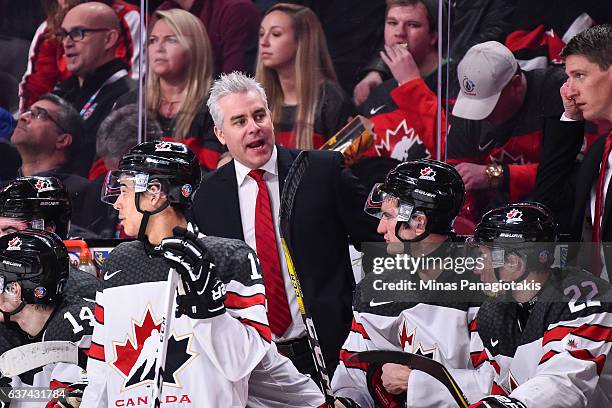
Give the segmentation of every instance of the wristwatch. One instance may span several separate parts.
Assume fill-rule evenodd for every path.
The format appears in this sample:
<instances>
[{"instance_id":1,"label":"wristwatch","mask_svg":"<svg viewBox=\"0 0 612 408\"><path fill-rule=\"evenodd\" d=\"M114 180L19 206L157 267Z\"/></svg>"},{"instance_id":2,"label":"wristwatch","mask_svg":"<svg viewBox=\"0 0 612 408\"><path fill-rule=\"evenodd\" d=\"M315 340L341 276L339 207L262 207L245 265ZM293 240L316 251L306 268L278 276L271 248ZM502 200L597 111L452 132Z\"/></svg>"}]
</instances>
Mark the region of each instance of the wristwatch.
<instances>
[{"instance_id":1,"label":"wristwatch","mask_svg":"<svg viewBox=\"0 0 612 408\"><path fill-rule=\"evenodd\" d=\"M485 172L489 179L489 184L491 188L496 189L502 184L504 170L502 165L498 164L490 164L485 167Z\"/></svg>"}]
</instances>

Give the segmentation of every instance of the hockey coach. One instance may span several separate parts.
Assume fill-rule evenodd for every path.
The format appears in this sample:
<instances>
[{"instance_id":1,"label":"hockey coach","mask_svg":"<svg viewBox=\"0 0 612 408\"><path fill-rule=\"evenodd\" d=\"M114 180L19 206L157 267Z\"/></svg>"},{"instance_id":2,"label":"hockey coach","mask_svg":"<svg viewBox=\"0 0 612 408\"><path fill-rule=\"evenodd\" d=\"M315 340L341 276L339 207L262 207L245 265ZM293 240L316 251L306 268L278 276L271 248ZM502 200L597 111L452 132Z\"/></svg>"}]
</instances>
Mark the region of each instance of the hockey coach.
<instances>
[{"instance_id":1,"label":"hockey coach","mask_svg":"<svg viewBox=\"0 0 612 408\"><path fill-rule=\"evenodd\" d=\"M212 87L208 105L215 124L215 133L220 142L228 148L233 160L204 177L194 198L193 219L204 234L243 240L256 251L262 265L268 301L268 316L274 339L280 352L290 358L299 370L305 373L315 373L306 335L280 246L278 218L280 197L286 175L299 150L288 149L275 145L274 128L265 92L258 82L242 74L234 72L220 77ZM341 155L336 153L312 151L310 155L310 166L304 176L295 200L290 245L294 252L294 263L299 274L306 304L312 314L327 367L332 373L338 362L339 350L350 329L352 292L355 285L348 252L349 241L358 246L361 241L378 241L375 223L364 214L362 209L367 193L348 169L344 167Z\"/></svg>"}]
</instances>

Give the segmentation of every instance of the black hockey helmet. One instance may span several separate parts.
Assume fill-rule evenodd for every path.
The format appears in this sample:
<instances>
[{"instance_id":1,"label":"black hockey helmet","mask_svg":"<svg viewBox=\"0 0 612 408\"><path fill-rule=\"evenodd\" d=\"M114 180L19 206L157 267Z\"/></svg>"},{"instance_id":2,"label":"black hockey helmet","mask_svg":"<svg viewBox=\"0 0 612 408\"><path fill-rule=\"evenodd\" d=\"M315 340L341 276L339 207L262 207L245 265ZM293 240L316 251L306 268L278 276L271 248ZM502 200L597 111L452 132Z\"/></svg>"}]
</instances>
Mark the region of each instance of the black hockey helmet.
<instances>
[{"instance_id":1,"label":"black hockey helmet","mask_svg":"<svg viewBox=\"0 0 612 408\"><path fill-rule=\"evenodd\" d=\"M145 232L149 217L162 211L171 204L178 204L184 208L188 208L191 204L192 195L199 186L201 178L201 171L198 159L195 155L186 145L177 142L159 141L143 142L134 147L120 159L118 170L110 171L107 175L102 192L102 201L113 205L120 192L121 180L131 179L134 185L136 209L143 214L138 234L138 239L147 243ZM145 211L140 208L140 194L148 190L154 184L158 184L167 197L166 202L154 211Z\"/></svg>"},{"instance_id":2,"label":"black hockey helmet","mask_svg":"<svg viewBox=\"0 0 612 408\"><path fill-rule=\"evenodd\" d=\"M390 196L398 200L399 204L398 213L398 227L401 222L409 222L413 214L419 210L427 216L426 232L430 233L447 234L451 232L453 222L464 204L465 188L461 177L454 167L445 163L428 159L420 159L401 163L388 173L385 182L374 185L366 203L365 212L380 219L382 202Z\"/></svg>"},{"instance_id":3,"label":"black hockey helmet","mask_svg":"<svg viewBox=\"0 0 612 408\"><path fill-rule=\"evenodd\" d=\"M22 306L16 311L9 314L15 314L26 304L45 304L56 303L61 300L64 287L68 278L70 261L67 250L60 237L51 232L42 230L24 230L0 236L0 286L2 290L11 282L17 282L21 284L22 290Z\"/></svg>"},{"instance_id":4,"label":"black hockey helmet","mask_svg":"<svg viewBox=\"0 0 612 408\"><path fill-rule=\"evenodd\" d=\"M522 202L514 204L508 204L485 213L475 230L473 242L479 245L483 244L502 251L502 255L494 256L494 267L502 266L504 261L503 253L520 252L527 257L528 266L532 268L549 268L554 260L555 243L558 239L557 226L550 210L542 204L534 202Z\"/></svg>"},{"instance_id":5,"label":"black hockey helmet","mask_svg":"<svg viewBox=\"0 0 612 408\"><path fill-rule=\"evenodd\" d=\"M135 175L135 184L136 192L145 192L150 181L157 180L161 182L170 203L179 203L187 206L191 204L191 197L199 185L201 178L201 172L198 160L194 153L185 144L174 142L155 141L142 143L134 147L122 157L117 170L108 173L106 183L107 188L103 193L103 201L113 203L118 193L118 181L120 176L127 174Z\"/></svg>"},{"instance_id":6,"label":"black hockey helmet","mask_svg":"<svg viewBox=\"0 0 612 408\"><path fill-rule=\"evenodd\" d=\"M70 226L71 206L69 195L63 183L55 177L43 177L34 176L30 177L21 177L12 181L0 191L0 216L4 217L17 218L30 222L30 227L34 229L44 229L49 226L54 227L54 231L62 238L67 238Z\"/></svg>"}]
</instances>

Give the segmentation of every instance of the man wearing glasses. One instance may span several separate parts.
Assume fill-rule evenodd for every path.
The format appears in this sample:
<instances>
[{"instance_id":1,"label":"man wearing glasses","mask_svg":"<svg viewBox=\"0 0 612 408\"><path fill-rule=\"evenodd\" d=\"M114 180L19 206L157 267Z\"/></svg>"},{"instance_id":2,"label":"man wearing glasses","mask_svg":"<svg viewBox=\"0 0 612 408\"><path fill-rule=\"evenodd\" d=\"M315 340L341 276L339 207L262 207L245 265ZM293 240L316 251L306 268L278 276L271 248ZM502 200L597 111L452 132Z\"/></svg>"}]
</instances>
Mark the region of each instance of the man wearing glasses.
<instances>
[{"instance_id":1,"label":"man wearing glasses","mask_svg":"<svg viewBox=\"0 0 612 408\"><path fill-rule=\"evenodd\" d=\"M68 102L53 94L44 95L27 110L20 115L18 123L11 137L11 141L19 153L22 163L18 172L19 176L55 176L65 184L76 212L80 212L80 204L89 184L88 180L72 173L72 164L75 152L80 151L81 141L84 135L83 123L78 113Z\"/></svg>"},{"instance_id":2,"label":"man wearing glasses","mask_svg":"<svg viewBox=\"0 0 612 408\"><path fill-rule=\"evenodd\" d=\"M54 92L69 102L78 112L85 124L85 131L82 148L75 160L75 171L82 175L87 175L95 156L95 141L97 130L102 121L110 112L118 97L130 90L135 84L133 80L129 79L127 67L124 62L114 56L120 34L120 26L116 13L107 5L96 2L87 2L72 8L66 15L56 35L63 47L66 58L67 67L73 74L69 79L61 83Z\"/></svg>"}]
</instances>

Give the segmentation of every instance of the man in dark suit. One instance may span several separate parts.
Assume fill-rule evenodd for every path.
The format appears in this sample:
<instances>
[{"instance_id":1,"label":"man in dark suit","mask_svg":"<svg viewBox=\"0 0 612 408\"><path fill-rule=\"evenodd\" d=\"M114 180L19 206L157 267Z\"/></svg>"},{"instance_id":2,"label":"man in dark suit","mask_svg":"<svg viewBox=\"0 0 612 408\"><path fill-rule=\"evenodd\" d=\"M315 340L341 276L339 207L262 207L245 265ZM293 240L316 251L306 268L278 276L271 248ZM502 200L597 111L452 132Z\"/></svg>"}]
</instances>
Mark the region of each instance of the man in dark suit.
<instances>
[{"instance_id":1,"label":"man in dark suit","mask_svg":"<svg viewBox=\"0 0 612 408\"><path fill-rule=\"evenodd\" d=\"M588 151L577 172L572 175L573 163L582 145L585 119L597 123L612 122L612 25L603 25L593 27L578 34L569 42L562 53L566 58L566 71L570 79L560 89L565 111L561 119L549 119L550 125L547 130L542 151L542 159L538 173L535 199L546 204L550 204L556 209L571 208L570 231L572 241L612 242L612 223L609 216L612 203L612 197L609 186L612 173L610 166L612 142L612 132L596 141ZM612 258L606 253L608 276L612 275L609 271Z\"/></svg>"},{"instance_id":2,"label":"man in dark suit","mask_svg":"<svg viewBox=\"0 0 612 408\"><path fill-rule=\"evenodd\" d=\"M257 251L264 273L270 325L280 352L290 358L301 372L313 373L314 367L298 306L279 243L278 215L282 188L289 168L300 151L275 146L273 125L264 90L256 81L239 73L222 76L213 86L208 102L209 109L215 123L215 133L221 143L227 146L233 160L217 170L205 176L194 199L193 218L202 232L209 235L242 239ZM330 376L338 362L339 350L350 328L352 292L355 284L348 252L349 235L353 243L379 240L376 234L376 226L363 211L366 193L349 170L343 166L343 159L338 153L313 151L310 155L310 165L302 181L295 200L290 245L294 250L295 266L299 274L306 304L311 311Z\"/></svg>"}]
</instances>

